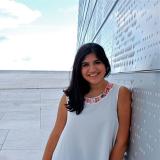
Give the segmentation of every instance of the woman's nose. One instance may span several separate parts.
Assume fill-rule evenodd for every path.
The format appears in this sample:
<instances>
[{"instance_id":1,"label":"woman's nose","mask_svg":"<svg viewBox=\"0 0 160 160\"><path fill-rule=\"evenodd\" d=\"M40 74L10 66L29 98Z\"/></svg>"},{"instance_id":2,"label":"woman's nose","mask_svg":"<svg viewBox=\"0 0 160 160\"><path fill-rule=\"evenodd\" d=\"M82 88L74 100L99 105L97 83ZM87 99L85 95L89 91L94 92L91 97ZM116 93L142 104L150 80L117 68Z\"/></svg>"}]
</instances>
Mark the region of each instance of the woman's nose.
<instances>
[{"instance_id":1,"label":"woman's nose","mask_svg":"<svg viewBox=\"0 0 160 160\"><path fill-rule=\"evenodd\" d=\"M89 67L89 72L95 72L96 70L96 68L94 64L91 64Z\"/></svg>"}]
</instances>

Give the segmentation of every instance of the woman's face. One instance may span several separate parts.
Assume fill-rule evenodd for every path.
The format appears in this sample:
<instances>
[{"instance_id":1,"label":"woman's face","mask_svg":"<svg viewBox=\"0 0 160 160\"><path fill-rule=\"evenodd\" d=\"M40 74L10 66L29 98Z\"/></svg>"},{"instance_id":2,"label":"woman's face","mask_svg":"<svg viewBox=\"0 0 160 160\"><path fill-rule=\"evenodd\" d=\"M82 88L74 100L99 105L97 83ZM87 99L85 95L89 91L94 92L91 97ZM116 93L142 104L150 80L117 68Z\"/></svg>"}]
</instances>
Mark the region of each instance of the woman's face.
<instances>
[{"instance_id":1,"label":"woman's face","mask_svg":"<svg viewBox=\"0 0 160 160\"><path fill-rule=\"evenodd\" d=\"M103 64L101 60L98 59L94 53L90 53L92 54L87 55L82 62L81 69L81 73L83 78L91 85L95 85L100 83L104 81L104 78L106 71L105 65Z\"/></svg>"}]
</instances>

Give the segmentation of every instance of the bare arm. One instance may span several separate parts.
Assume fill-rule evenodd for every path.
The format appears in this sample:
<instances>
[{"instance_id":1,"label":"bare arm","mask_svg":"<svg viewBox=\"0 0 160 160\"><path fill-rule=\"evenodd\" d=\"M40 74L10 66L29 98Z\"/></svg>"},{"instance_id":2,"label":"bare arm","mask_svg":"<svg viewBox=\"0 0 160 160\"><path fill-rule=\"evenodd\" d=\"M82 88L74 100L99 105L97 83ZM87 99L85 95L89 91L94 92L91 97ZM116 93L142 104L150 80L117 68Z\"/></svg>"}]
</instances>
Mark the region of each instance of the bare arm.
<instances>
[{"instance_id":1,"label":"bare arm","mask_svg":"<svg viewBox=\"0 0 160 160\"><path fill-rule=\"evenodd\" d=\"M44 153L43 158L43 160L51 160L52 158L53 153L55 149L60 136L65 126L67 119L67 110L65 106L66 102L66 97L67 96L63 95L59 104L59 108L58 110L57 117L54 128L53 129L48 140Z\"/></svg>"},{"instance_id":2,"label":"bare arm","mask_svg":"<svg viewBox=\"0 0 160 160\"><path fill-rule=\"evenodd\" d=\"M117 110L118 114L119 126L118 130L115 144L110 155L110 159L108 160L123 160L124 154L126 150L128 144L129 134L130 125L131 117L131 92L125 87L121 87L119 91L118 102L118 108Z\"/></svg>"}]
</instances>

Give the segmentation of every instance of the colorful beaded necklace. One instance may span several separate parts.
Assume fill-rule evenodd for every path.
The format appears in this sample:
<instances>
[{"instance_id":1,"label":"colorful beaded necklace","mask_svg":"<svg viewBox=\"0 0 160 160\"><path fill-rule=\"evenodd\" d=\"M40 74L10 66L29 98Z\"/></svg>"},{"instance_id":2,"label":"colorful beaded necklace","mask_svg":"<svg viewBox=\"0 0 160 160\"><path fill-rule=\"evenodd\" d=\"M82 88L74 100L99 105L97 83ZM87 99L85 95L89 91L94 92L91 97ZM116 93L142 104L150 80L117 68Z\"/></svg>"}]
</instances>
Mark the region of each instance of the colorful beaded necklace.
<instances>
[{"instance_id":1,"label":"colorful beaded necklace","mask_svg":"<svg viewBox=\"0 0 160 160\"><path fill-rule=\"evenodd\" d=\"M112 83L108 83L106 86L104 91L102 91L104 92L99 95L98 96L89 98L90 97L85 97L85 103L89 103L89 104L98 102L99 101L107 95L112 87L113 87L113 84Z\"/></svg>"}]
</instances>

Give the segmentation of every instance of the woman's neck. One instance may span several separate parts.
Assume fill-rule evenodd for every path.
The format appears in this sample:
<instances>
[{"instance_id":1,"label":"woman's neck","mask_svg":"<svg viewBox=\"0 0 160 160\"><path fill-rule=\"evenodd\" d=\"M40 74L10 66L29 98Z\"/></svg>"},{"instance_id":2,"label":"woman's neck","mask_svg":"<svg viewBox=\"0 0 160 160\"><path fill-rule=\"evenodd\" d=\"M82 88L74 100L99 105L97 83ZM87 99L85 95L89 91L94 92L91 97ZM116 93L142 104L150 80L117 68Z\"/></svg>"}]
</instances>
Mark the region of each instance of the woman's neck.
<instances>
[{"instance_id":1,"label":"woman's neck","mask_svg":"<svg viewBox=\"0 0 160 160\"><path fill-rule=\"evenodd\" d=\"M95 84L91 84L90 86L90 90L93 90L102 89L106 86L108 82L105 80L104 79L101 83Z\"/></svg>"},{"instance_id":2,"label":"woman's neck","mask_svg":"<svg viewBox=\"0 0 160 160\"><path fill-rule=\"evenodd\" d=\"M108 82L105 80L101 82L101 83L93 85L90 86L90 90L88 94L86 95L90 97L96 96L102 93L105 89Z\"/></svg>"}]
</instances>

